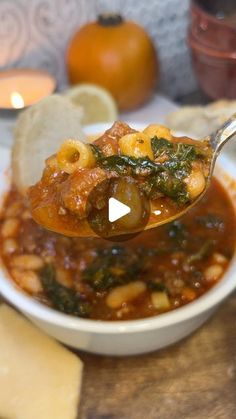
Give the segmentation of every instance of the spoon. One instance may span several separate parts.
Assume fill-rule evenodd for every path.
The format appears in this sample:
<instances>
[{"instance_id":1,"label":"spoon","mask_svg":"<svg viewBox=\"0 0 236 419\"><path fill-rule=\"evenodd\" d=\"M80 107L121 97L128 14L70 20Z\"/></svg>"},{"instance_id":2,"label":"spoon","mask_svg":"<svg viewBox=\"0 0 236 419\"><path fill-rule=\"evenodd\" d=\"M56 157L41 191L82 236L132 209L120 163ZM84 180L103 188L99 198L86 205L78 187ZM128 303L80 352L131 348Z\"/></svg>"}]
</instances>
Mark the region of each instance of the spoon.
<instances>
[{"instance_id":1,"label":"spoon","mask_svg":"<svg viewBox=\"0 0 236 419\"><path fill-rule=\"evenodd\" d=\"M155 210L154 203L150 215L146 218L148 222L141 225L141 211L140 214L140 220L132 229L124 228L124 224L120 224L119 219L116 225L107 224L108 215L105 215L104 228L107 230L105 236L95 229L93 223L89 219L78 219L76 216L70 217L58 215L58 211L50 197L44 201L36 199L32 209L32 215L35 221L47 229L57 232L70 237L113 237L124 235L129 235L144 230L154 228L173 221L182 216L201 200L210 184L217 158L222 148L236 133L236 113L231 118L224 123L217 131L202 140L209 143L212 150L212 154L209 166L208 176L205 180L205 187L201 193L191 202L183 208L177 209L172 214L164 211L166 211L165 205L162 206L162 211ZM121 219L125 221L126 217L130 217L129 221L133 222L135 216L131 209L130 213ZM125 195L129 196L129 187L127 182L124 187ZM135 209L137 204L130 202L124 202L132 208L132 203ZM93 221L97 222L97 216Z\"/></svg>"},{"instance_id":2,"label":"spoon","mask_svg":"<svg viewBox=\"0 0 236 419\"><path fill-rule=\"evenodd\" d=\"M154 228L159 226L173 221L181 217L187 212L201 200L205 194L211 182L217 158L219 155L223 146L233 137L236 135L236 112L232 117L225 122L219 129L210 135L202 139L201 141L208 141L210 144L213 152L208 175L206 181L206 185L204 189L201 193L195 200L182 210L178 212L172 216L162 220L151 223L148 223L145 229L149 229Z\"/></svg>"}]
</instances>

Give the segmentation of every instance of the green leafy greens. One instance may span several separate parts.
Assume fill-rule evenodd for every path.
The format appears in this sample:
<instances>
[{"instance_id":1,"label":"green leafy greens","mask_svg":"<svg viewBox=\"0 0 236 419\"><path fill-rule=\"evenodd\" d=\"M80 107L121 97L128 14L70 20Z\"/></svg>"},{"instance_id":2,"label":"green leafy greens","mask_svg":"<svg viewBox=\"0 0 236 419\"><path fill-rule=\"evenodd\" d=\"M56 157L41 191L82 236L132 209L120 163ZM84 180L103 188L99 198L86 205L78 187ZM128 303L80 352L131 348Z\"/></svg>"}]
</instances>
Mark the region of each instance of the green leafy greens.
<instances>
[{"instance_id":1,"label":"green leafy greens","mask_svg":"<svg viewBox=\"0 0 236 419\"><path fill-rule=\"evenodd\" d=\"M56 271L52 265L47 265L40 271L41 282L44 290L53 307L64 313L68 314L72 314L76 316L83 317L88 317L90 313L90 307L88 303L82 300L82 298L74 291L60 284L56 279Z\"/></svg>"},{"instance_id":2,"label":"green leafy greens","mask_svg":"<svg viewBox=\"0 0 236 419\"><path fill-rule=\"evenodd\" d=\"M112 287L124 284L136 279L140 273L144 272L145 267L143 251L139 249L134 250L119 246L111 246L113 247L102 249L98 249L96 257L92 264L85 269L83 273L83 280L88 283L91 287L97 291L105 291Z\"/></svg>"},{"instance_id":3,"label":"green leafy greens","mask_svg":"<svg viewBox=\"0 0 236 419\"><path fill-rule=\"evenodd\" d=\"M188 176L191 170L193 160L204 158L204 153L195 146L182 143L173 143L163 138L157 138L156 136L151 139L151 144L155 159L165 156L164 161L153 161L147 157L137 158L125 155L117 155L105 156L99 148L95 145L91 145L94 155L99 166L110 171L114 171L120 175L126 175L136 177L141 177L142 181L140 186L150 199L155 199L162 195L167 196L181 205L186 204L190 199L184 179Z\"/></svg>"},{"instance_id":4,"label":"green leafy greens","mask_svg":"<svg viewBox=\"0 0 236 419\"><path fill-rule=\"evenodd\" d=\"M155 136L151 139L151 144L154 155L155 158L160 157L160 156L168 151L169 152L174 149L174 144L167 140L163 138L159 138Z\"/></svg>"}]
</instances>

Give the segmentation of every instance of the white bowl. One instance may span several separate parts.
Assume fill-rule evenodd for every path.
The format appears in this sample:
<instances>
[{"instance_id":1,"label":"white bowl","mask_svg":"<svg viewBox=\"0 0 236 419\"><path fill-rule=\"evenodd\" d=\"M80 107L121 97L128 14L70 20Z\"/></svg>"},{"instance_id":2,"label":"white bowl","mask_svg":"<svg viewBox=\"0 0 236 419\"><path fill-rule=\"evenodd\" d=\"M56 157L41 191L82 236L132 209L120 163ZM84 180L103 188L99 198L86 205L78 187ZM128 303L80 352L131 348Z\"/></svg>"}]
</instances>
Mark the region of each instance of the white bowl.
<instances>
[{"instance_id":1,"label":"white bowl","mask_svg":"<svg viewBox=\"0 0 236 419\"><path fill-rule=\"evenodd\" d=\"M203 324L216 309L221 302L231 293L236 286L236 257L234 257L222 280L204 295L195 301L185 306L165 314L139 320L106 322L83 319L62 314L34 300L19 289L9 277L4 268L0 268L0 291L7 300L14 305L40 328L60 341L72 347L94 353L110 355L127 355L140 354L159 349L178 341L186 336ZM220 158L224 170L217 166L216 175L228 190L236 212L236 194L235 183L231 181L236 179L236 168L230 157L224 156ZM9 181L3 171L9 166L10 152L0 149L0 194L7 190ZM88 128L86 133L93 134L103 132L107 125L100 124ZM143 124L132 124L138 128L142 128Z\"/></svg>"}]
</instances>

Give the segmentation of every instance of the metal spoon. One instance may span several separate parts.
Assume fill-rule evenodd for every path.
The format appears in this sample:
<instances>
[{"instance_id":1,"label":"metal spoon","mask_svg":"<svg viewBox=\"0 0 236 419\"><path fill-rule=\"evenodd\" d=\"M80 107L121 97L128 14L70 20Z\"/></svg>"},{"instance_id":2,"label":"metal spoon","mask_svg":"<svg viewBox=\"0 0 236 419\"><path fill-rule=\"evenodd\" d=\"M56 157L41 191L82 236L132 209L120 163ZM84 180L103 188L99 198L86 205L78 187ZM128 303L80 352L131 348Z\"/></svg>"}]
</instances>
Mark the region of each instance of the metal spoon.
<instances>
[{"instance_id":1,"label":"metal spoon","mask_svg":"<svg viewBox=\"0 0 236 419\"><path fill-rule=\"evenodd\" d=\"M154 228L167 223L171 222L185 214L188 211L200 201L205 194L210 184L215 166L217 158L219 155L223 146L233 137L236 135L236 112L232 117L225 122L217 131L206 137L201 140L204 141L209 141L213 151L212 158L210 165L209 172L208 176L206 180L206 187L202 192L195 200L182 210L178 212L172 216L160 221L156 220L158 221L152 223L148 223L145 229L149 229Z\"/></svg>"}]
</instances>

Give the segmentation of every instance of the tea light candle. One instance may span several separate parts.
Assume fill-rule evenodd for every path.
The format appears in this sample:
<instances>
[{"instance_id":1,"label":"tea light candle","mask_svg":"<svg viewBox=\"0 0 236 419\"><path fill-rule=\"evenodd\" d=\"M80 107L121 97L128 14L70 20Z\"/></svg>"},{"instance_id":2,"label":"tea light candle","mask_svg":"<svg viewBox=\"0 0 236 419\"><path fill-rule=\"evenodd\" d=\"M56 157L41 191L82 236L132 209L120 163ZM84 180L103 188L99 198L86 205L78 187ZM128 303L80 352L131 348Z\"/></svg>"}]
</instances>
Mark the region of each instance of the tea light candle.
<instances>
[{"instance_id":1,"label":"tea light candle","mask_svg":"<svg viewBox=\"0 0 236 419\"><path fill-rule=\"evenodd\" d=\"M0 109L20 109L32 105L55 91L56 81L49 73L41 70L27 69L12 69L0 73Z\"/></svg>"}]
</instances>

